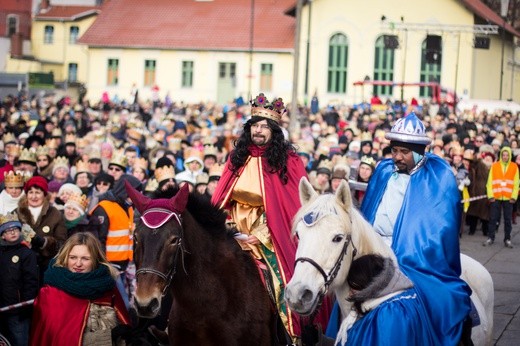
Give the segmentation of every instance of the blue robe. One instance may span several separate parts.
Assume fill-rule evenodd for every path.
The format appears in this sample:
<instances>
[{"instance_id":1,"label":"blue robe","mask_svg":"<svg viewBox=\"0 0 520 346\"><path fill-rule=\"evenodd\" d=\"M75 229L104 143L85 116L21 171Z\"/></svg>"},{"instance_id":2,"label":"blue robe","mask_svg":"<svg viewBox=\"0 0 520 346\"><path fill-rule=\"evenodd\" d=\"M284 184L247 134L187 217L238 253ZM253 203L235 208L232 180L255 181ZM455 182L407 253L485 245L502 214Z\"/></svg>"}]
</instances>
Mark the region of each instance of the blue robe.
<instances>
[{"instance_id":1,"label":"blue robe","mask_svg":"<svg viewBox=\"0 0 520 346\"><path fill-rule=\"evenodd\" d=\"M418 299L414 314L421 319L423 335L417 335L416 329L412 338L419 337L422 345L457 345L460 340L463 323L470 311L470 298L471 290L467 284L459 278L461 273L459 239L459 229L461 218L460 196L453 173L446 162L440 157L427 153L427 159L423 166L412 175L394 228L392 248L397 257L400 268L414 284ZM389 344L390 336L397 338L394 344L409 344L400 342L401 338L405 338L402 331L411 332L407 319L400 319L402 305L389 304L376 314L376 309L354 324L348 334L348 345L362 344L379 345ZM361 209L367 220L372 224L388 181L394 170L394 165L391 159L381 161L370 181Z\"/></svg>"}]
</instances>

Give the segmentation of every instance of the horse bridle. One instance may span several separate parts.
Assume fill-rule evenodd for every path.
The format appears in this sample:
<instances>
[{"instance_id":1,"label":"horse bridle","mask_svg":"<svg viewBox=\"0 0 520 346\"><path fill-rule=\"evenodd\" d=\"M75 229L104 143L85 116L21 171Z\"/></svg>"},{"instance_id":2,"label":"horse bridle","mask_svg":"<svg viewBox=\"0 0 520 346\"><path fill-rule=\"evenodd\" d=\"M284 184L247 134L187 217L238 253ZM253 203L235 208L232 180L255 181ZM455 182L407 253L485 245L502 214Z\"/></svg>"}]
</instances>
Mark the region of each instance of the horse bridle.
<instances>
[{"instance_id":1,"label":"horse bridle","mask_svg":"<svg viewBox=\"0 0 520 346\"><path fill-rule=\"evenodd\" d=\"M343 259L347 252L349 245L352 244L352 259L356 256L357 250L352 242L352 238L349 233L346 237L343 247L334 265L331 269L328 274L325 271L317 262L312 259L308 257L300 257L295 260L295 267L298 262L307 262L310 264L323 276L325 289L319 293L318 298L318 303L315 312L318 310L322 303L323 298L327 294L329 287L337 275L341 266Z\"/></svg>"},{"instance_id":2,"label":"horse bridle","mask_svg":"<svg viewBox=\"0 0 520 346\"><path fill-rule=\"evenodd\" d=\"M152 274L157 276L164 280L166 284L162 292L162 296L164 296L168 287L169 287L172 280L174 276L177 271L177 267L179 255L181 252L181 259L184 270L186 272L184 264L184 256L187 251L184 247L183 240L184 234L184 230L182 226L182 218L180 214L171 211L167 211L174 216L180 227L180 233L179 240L177 245L178 249L177 249L174 260L173 265L169 272L166 274L158 270L151 268L141 268L137 270L135 275L137 280L138 275L146 273ZM142 215L143 222L148 211Z\"/></svg>"}]
</instances>

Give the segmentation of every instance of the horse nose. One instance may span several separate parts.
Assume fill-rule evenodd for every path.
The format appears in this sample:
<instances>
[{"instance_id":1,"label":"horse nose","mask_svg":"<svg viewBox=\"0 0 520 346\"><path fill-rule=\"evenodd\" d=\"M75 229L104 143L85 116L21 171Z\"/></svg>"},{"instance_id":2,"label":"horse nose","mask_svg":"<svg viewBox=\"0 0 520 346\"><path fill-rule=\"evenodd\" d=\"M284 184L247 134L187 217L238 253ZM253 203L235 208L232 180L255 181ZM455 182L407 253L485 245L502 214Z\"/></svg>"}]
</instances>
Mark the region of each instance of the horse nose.
<instances>
[{"instance_id":1,"label":"horse nose","mask_svg":"<svg viewBox=\"0 0 520 346\"><path fill-rule=\"evenodd\" d=\"M133 299L137 313L140 317L149 318L155 317L158 313L160 308L160 303L159 299L155 298L155 297L149 300L148 304L141 304L135 295Z\"/></svg>"},{"instance_id":2,"label":"horse nose","mask_svg":"<svg viewBox=\"0 0 520 346\"><path fill-rule=\"evenodd\" d=\"M311 305L313 304L315 297L313 292L308 286L304 285L300 285L294 286L288 285L285 291L285 295L288 305L294 310L298 312L302 312L308 310Z\"/></svg>"}]
</instances>

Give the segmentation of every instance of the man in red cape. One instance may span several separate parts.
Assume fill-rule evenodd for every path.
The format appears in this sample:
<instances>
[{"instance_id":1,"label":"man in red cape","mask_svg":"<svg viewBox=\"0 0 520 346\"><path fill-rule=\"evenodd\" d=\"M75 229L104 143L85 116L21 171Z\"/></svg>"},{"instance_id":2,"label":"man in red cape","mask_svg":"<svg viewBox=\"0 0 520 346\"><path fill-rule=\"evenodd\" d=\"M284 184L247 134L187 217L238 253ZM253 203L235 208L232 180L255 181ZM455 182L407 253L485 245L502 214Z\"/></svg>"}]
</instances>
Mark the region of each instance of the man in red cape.
<instances>
[{"instance_id":1,"label":"man in red cape","mask_svg":"<svg viewBox=\"0 0 520 346\"><path fill-rule=\"evenodd\" d=\"M293 274L296 246L295 240L291 235L291 225L293 217L300 207L298 187L301 178L307 176L303 163L292 146L285 138L279 125L284 109L283 101L279 98L270 104L262 93L252 103L252 117L244 126L244 131L237 141L235 150L231 152L216 190L212 198L213 204L227 210L239 233L236 238L243 249L250 251L261 268L270 273L270 280L273 284L271 295L286 330L293 339L301 335L300 321L298 317L289 311L283 298L283 291ZM324 313L325 318L320 320L322 328L326 328L328 313Z\"/></svg>"}]
</instances>

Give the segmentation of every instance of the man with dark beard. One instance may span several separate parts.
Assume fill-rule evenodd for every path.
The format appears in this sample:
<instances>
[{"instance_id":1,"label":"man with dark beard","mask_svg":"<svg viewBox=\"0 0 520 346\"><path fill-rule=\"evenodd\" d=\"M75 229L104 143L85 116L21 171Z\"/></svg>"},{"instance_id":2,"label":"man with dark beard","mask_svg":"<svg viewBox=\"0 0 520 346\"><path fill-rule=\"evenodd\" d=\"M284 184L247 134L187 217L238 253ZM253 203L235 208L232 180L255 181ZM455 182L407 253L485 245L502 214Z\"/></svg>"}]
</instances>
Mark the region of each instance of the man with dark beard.
<instances>
[{"instance_id":1,"label":"man with dark beard","mask_svg":"<svg viewBox=\"0 0 520 346\"><path fill-rule=\"evenodd\" d=\"M283 102L281 98L270 103L262 93L251 101L251 118L245 123L242 135L238 138L225 166L224 171L212 199L213 204L227 210L231 221L235 224L238 231L236 238L242 248L252 254L263 273L273 302L277 308L279 315L288 334L294 340L300 336L300 320L288 310L283 297L283 290L293 274L296 246L291 236L291 221L300 206L298 187L301 178L307 176L302 162L294 148L284 137L280 125L282 115L285 111Z\"/></svg>"}]
</instances>

